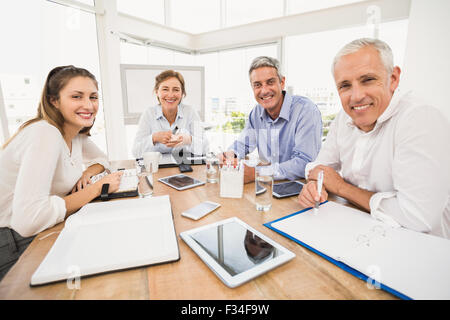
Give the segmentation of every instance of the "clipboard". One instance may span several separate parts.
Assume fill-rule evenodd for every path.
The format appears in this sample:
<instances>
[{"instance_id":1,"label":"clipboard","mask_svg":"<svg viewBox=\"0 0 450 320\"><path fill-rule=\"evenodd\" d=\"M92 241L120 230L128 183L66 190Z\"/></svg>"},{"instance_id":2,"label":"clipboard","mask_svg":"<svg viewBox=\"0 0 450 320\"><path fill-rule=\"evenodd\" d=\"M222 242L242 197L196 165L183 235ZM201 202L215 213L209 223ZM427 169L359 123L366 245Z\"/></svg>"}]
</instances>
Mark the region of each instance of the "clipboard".
<instances>
[{"instance_id":1,"label":"clipboard","mask_svg":"<svg viewBox=\"0 0 450 320\"><path fill-rule=\"evenodd\" d=\"M321 209L316 216L310 208L293 213L281 218L264 224L268 228L307 248L345 271L375 287L386 291L402 299L408 300L417 299L450 299L450 240L401 228L392 228L374 219L367 213L332 202L326 201L320 205ZM381 269L381 277L375 277L367 272L364 265L379 265ZM377 227L384 232L384 236L380 234L371 234L366 230L372 230ZM365 240L358 242L361 236L366 236ZM409 272L404 272L406 266ZM331 228L335 229L330 233Z\"/></svg>"}]
</instances>

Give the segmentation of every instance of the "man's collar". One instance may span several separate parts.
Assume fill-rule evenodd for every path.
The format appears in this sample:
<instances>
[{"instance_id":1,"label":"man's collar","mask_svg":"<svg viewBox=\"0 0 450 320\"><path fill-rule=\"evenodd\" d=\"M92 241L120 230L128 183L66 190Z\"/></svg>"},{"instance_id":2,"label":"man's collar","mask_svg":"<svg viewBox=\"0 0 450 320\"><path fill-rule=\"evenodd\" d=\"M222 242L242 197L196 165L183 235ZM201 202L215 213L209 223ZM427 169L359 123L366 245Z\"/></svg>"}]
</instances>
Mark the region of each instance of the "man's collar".
<instances>
[{"instance_id":1,"label":"man's collar","mask_svg":"<svg viewBox=\"0 0 450 320\"><path fill-rule=\"evenodd\" d=\"M272 119L264 108L263 107L263 112L261 113L260 118L270 122L270 121L275 122L278 118L282 118L289 122L290 116L290 110L292 103L292 96L285 91L283 90L282 92L284 97L283 98L283 103L280 112L279 116L275 119Z\"/></svg>"},{"instance_id":2,"label":"man's collar","mask_svg":"<svg viewBox=\"0 0 450 320\"><path fill-rule=\"evenodd\" d=\"M390 119L393 116L399 111L398 105L400 101L404 95L401 91L397 89L394 93L388 106L380 116L377 121L376 126L378 126Z\"/></svg>"},{"instance_id":3,"label":"man's collar","mask_svg":"<svg viewBox=\"0 0 450 320\"><path fill-rule=\"evenodd\" d=\"M397 106L402 98L407 93L403 94L398 88L394 93L389 103L389 104L382 114L378 117L377 121L374 127L370 132L374 131L398 112L398 110ZM350 127L356 127L356 124L355 126L351 117L347 115L348 119L347 120L347 125Z\"/></svg>"},{"instance_id":4,"label":"man's collar","mask_svg":"<svg viewBox=\"0 0 450 320\"><path fill-rule=\"evenodd\" d=\"M283 91L284 96L284 100L282 106L279 116L287 121L289 121L290 117L290 110L292 106L292 96L285 91Z\"/></svg>"}]
</instances>

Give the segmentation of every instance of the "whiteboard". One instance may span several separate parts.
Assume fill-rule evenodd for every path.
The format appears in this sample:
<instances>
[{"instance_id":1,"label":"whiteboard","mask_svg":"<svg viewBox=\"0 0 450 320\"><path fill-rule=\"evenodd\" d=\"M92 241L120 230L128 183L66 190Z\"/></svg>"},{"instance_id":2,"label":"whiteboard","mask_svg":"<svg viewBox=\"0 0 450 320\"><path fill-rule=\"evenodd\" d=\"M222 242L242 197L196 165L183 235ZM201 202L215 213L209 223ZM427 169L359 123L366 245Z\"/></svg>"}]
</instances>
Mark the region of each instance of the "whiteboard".
<instances>
[{"instance_id":1,"label":"whiteboard","mask_svg":"<svg viewBox=\"0 0 450 320\"><path fill-rule=\"evenodd\" d=\"M137 124L142 113L149 107L158 104L158 100L154 91L155 77L163 71L168 70L173 70L179 72L184 77L185 83L186 96L182 99L182 103L191 106L197 110L202 121L204 121L205 102L204 95L204 67L200 66L185 66L151 65L139 65L121 64L121 77L124 117L125 124Z\"/></svg>"}]
</instances>

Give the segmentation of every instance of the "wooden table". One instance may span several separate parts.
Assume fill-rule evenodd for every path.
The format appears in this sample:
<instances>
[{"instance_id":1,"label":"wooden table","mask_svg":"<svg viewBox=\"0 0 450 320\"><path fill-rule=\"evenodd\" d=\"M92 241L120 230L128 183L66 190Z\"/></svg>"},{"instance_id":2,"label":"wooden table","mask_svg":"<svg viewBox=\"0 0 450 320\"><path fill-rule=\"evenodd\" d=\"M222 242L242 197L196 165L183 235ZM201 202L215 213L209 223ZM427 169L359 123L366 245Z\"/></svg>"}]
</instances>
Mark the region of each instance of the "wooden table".
<instances>
[{"instance_id":1,"label":"wooden table","mask_svg":"<svg viewBox=\"0 0 450 320\"><path fill-rule=\"evenodd\" d=\"M273 198L272 209L266 213L256 212L254 202L254 183L245 185L243 199L227 199L219 197L219 184L208 184L184 191L178 191L156 181L161 177L179 173L178 168L167 168L158 170L154 177L154 196L170 194L175 227L177 233L224 219L236 216L262 233L294 252L296 256L293 260L237 288L231 289L224 285L220 280L178 236L180 260L176 262L82 278L80 289L71 289L63 282L36 287L29 287L31 277L53 244L65 223L60 224L39 234L0 283L0 299L396 299L394 295L378 289L371 289L365 281L360 280L309 250L267 228L263 224L302 209L296 201L296 197L281 199ZM212 213L197 221L182 217L181 212L205 200L221 203L221 207ZM205 166L193 166L194 172L187 174L205 181ZM333 201L345 202L345 200L332 198Z\"/></svg>"}]
</instances>

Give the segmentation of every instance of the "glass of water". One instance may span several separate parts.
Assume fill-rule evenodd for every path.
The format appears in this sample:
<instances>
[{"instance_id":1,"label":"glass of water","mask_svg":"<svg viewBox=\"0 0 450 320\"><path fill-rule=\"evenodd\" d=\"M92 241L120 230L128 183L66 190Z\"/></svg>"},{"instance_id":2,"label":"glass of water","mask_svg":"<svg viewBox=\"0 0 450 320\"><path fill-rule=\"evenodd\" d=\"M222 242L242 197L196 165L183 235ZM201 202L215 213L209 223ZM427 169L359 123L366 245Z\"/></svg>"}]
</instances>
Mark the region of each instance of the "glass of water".
<instances>
[{"instance_id":1,"label":"glass of water","mask_svg":"<svg viewBox=\"0 0 450 320\"><path fill-rule=\"evenodd\" d=\"M272 203L273 174L273 170L272 166L255 166L255 202L257 211L267 211L271 209Z\"/></svg>"},{"instance_id":2,"label":"glass of water","mask_svg":"<svg viewBox=\"0 0 450 320\"><path fill-rule=\"evenodd\" d=\"M209 152L206 156L205 163L206 161L206 178L207 182L212 183L217 183L218 181L219 171L219 167L218 165L219 163L217 158L213 152Z\"/></svg>"},{"instance_id":3,"label":"glass of water","mask_svg":"<svg viewBox=\"0 0 450 320\"><path fill-rule=\"evenodd\" d=\"M138 186L138 190L139 196L140 198L144 198L152 195L153 193L153 182L152 163L149 163L147 167L144 165L142 165L137 168Z\"/></svg>"}]
</instances>

